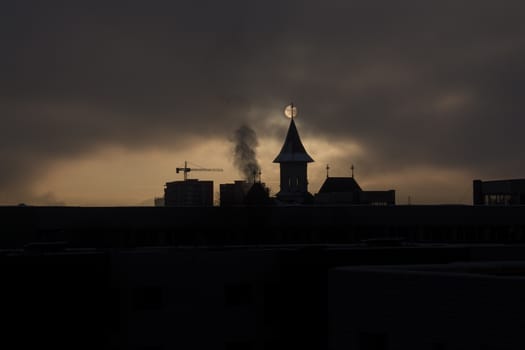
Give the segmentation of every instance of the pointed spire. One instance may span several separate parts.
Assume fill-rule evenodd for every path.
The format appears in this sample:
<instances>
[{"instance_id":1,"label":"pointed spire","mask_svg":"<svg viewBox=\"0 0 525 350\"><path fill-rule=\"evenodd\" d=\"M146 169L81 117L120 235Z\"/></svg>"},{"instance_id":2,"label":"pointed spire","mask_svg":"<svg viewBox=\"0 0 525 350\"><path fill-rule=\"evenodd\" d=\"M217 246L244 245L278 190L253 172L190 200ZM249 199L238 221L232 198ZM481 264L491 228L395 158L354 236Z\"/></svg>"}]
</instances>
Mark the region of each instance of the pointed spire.
<instances>
[{"instance_id":1,"label":"pointed spire","mask_svg":"<svg viewBox=\"0 0 525 350\"><path fill-rule=\"evenodd\" d=\"M286 138L282 148L278 156L275 158L274 163L297 162L313 162L314 160L309 156L304 147L300 139L295 123L294 118L291 118L290 124Z\"/></svg>"}]
</instances>

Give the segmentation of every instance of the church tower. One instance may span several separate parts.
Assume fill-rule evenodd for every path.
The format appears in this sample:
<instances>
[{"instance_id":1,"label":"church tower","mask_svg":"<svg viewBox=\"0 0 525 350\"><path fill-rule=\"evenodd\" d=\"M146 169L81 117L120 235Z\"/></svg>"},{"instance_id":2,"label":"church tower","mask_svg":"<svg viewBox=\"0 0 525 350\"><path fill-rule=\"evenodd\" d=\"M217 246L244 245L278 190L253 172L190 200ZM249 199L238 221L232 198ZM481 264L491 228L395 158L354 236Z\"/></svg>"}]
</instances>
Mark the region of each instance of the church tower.
<instances>
[{"instance_id":1,"label":"church tower","mask_svg":"<svg viewBox=\"0 0 525 350\"><path fill-rule=\"evenodd\" d=\"M287 203L306 203L311 201L313 197L308 191L307 170L307 163L314 161L307 153L301 141L294 121L294 117L296 113L295 107L291 104L291 113L286 113L291 119L290 125L286 137L285 141L279 154L273 162L280 164L280 191L276 195L278 200ZM288 111L290 106L286 108Z\"/></svg>"}]
</instances>

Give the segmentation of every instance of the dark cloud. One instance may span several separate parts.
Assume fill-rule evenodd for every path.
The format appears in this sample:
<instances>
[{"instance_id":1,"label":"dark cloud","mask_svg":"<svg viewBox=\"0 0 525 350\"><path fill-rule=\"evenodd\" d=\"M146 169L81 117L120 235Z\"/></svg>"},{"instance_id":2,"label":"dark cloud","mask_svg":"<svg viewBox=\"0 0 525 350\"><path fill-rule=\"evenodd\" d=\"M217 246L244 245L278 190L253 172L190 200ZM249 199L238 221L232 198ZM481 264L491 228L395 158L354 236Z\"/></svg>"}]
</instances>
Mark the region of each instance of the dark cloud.
<instances>
[{"instance_id":1,"label":"dark cloud","mask_svg":"<svg viewBox=\"0 0 525 350\"><path fill-rule=\"evenodd\" d=\"M256 113L263 111L279 111L291 98L299 106L303 138L319 136L337 141L358 141L364 148L368 164L375 170L423 165L464 169L480 177L523 176L525 166L519 159L525 146L523 109L525 88L525 25L522 19L525 6L521 1L353 1L151 1L41 1L7 0L0 5L2 47L0 91L0 159L3 168L0 177L0 201L12 200L13 193L24 192L56 159L73 158L112 143L131 148L188 146L194 139L219 138L227 140L235 126L248 121L261 136L272 132Z\"/></svg>"}]
</instances>

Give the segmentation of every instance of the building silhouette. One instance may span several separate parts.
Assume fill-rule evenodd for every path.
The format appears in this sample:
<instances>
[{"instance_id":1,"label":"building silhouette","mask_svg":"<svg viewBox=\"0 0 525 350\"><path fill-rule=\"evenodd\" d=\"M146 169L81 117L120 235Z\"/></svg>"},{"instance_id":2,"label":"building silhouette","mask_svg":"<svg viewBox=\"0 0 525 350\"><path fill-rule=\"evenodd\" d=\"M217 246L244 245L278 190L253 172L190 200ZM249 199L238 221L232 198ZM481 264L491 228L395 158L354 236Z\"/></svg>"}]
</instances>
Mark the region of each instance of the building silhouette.
<instances>
[{"instance_id":1,"label":"building silhouette","mask_svg":"<svg viewBox=\"0 0 525 350\"><path fill-rule=\"evenodd\" d=\"M260 206L261 205L273 205L274 203L273 199L269 195L269 188L264 185L266 184L259 182L255 182L246 194L244 198L244 205Z\"/></svg>"},{"instance_id":2,"label":"building silhouette","mask_svg":"<svg viewBox=\"0 0 525 350\"><path fill-rule=\"evenodd\" d=\"M293 117L292 116L290 124L284 143L280 152L273 162L280 164L280 190L276 196L278 201L285 203L296 203L298 204L311 203L314 197L308 191L307 168L307 164L314 161L307 153L300 139Z\"/></svg>"},{"instance_id":3,"label":"building silhouette","mask_svg":"<svg viewBox=\"0 0 525 350\"><path fill-rule=\"evenodd\" d=\"M494 257L497 249L493 246L486 248L483 260L470 259L442 264L387 265L338 267L328 272L328 310L330 324L334 325L329 336L330 349L375 349L379 350L396 349L519 349L525 346L522 327L525 322L525 305L522 301L522 296L525 291L525 281L523 274L525 263L511 254L507 259L512 261L496 261ZM484 250L475 246L470 248L472 253Z\"/></svg>"},{"instance_id":4,"label":"building silhouette","mask_svg":"<svg viewBox=\"0 0 525 350\"><path fill-rule=\"evenodd\" d=\"M363 191L354 177L328 177L328 175L316 196L314 200L315 204L321 204L361 205L395 205L395 190L379 191Z\"/></svg>"},{"instance_id":5,"label":"building silhouette","mask_svg":"<svg viewBox=\"0 0 525 350\"><path fill-rule=\"evenodd\" d=\"M525 206L369 206L316 206L312 205L270 206L243 205L222 208L189 206L173 207L1 207L0 263L3 279L1 307L5 321L3 339L6 344L15 343L24 348L41 347L87 349L292 349L524 349L525 343L521 331L525 318L524 302ZM252 187L257 199L263 186Z\"/></svg>"},{"instance_id":6,"label":"building silhouette","mask_svg":"<svg viewBox=\"0 0 525 350\"><path fill-rule=\"evenodd\" d=\"M196 179L188 179L183 181L175 181L166 183L164 193L165 206L213 206L213 181L200 181Z\"/></svg>"},{"instance_id":7,"label":"building silhouette","mask_svg":"<svg viewBox=\"0 0 525 350\"><path fill-rule=\"evenodd\" d=\"M149 246L142 244L130 249L119 247L110 249L94 248L90 245L53 244L29 244L16 249L2 249L0 263L4 281L0 303L5 320L3 341L26 348L35 346L74 349L288 349L292 348L325 349L524 349L525 343L521 331L525 318L523 246L501 245L466 245L406 243L400 246L336 245L260 245L218 246L211 249L209 245L177 246Z\"/></svg>"},{"instance_id":8,"label":"building silhouette","mask_svg":"<svg viewBox=\"0 0 525 350\"><path fill-rule=\"evenodd\" d=\"M233 183L220 185L220 206L225 207L251 205L270 205L274 204L274 200L269 195L270 190L264 183L257 181L252 183L242 180L237 180Z\"/></svg>"},{"instance_id":9,"label":"building silhouette","mask_svg":"<svg viewBox=\"0 0 525 350\"><path fill-rule=\"evenodd\" d=\"M491 181L473 180L473 205L525 205L525 179L507 179L505 180L495 180Z\"/></svg>"},{"instance_id":10,"label":"building silhouette","mask_svg":"<svg viewBox=\"0 0 525 350\"><path fill-rule=\"evenodd\" d=\"M154 200L154 206L159 207L165 206L165 198L163 197L155 197Z\"/></svg>"},{"instance_id":11,"label":"building silhouette","mask_svg":"<svg viewBox=\"0 0 525 350\"><path fill-rule=\"evenodd\" d=\"M235 183L220 184L220 206L222 207L244 205L244 198L247 192L248 192L252 185L246 181L242 180L237 180L233 182Z\"/></svg>"}]
</instances>

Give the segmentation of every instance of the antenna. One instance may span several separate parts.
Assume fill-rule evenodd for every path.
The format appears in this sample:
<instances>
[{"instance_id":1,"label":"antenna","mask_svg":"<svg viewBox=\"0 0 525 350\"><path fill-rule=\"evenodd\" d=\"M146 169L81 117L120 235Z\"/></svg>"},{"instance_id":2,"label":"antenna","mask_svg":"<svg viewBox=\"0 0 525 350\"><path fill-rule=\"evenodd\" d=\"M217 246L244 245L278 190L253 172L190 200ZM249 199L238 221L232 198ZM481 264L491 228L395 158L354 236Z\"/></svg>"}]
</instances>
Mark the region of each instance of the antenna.
<instances>
[{"instance_id":1,"label":"antenna","mask_svg":"<svg viewBox=\"0 0 525 350\"><path fill-rule=\"evenodd\" d=\"M326 166L326 176L328 179L329 175L329 170L330 168L328 164Z\"/></svg>"},{"instance_id":2,"label":"antenna","mask_svg":"<svg viewBox=\"0 0 525 350\"><path fill-rule=\"evenodd\" d=\"M351 166L351 177L354 178L354 170L355 168L353 164Z\"/></svg>"},{"instance_id":3,"label":"antenna","mask_svg":"<svg viewBox=\"0 0 525 350\"><path fill-rule=\"evenodd\" d=\"M285 116L290 119L292 119L297 116L297 108L292 102L291 104L286 106L284 112Z\"/></svg>"}]
</instances>

